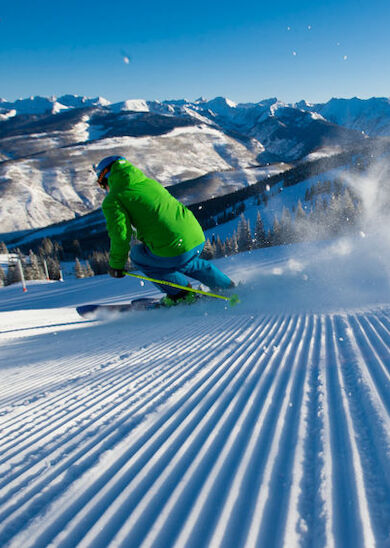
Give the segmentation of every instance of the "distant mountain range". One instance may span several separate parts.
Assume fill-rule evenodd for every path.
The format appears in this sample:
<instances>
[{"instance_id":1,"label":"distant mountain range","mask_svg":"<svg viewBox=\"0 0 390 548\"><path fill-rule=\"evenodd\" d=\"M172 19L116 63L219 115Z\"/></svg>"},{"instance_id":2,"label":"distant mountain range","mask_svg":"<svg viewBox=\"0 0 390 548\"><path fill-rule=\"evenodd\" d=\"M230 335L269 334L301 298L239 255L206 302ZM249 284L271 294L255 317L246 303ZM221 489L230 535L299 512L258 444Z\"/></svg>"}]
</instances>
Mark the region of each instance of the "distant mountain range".
<instances>
[{"instance_id":1,"label":"distant mountain range","mask_svg":"<svg viewBox=\"0 0 390 548\"><path fill-rule=\"evenodd\" d=\"M390 135L390 100L385 98L361 99L333 99L323 104L310 104L304 101L294 104L286 104L274 98L254 103L236 104L226 98L161 101L129 100L113 104L101 97L93 99L71 95L56 98L32 97L11 102L0 98L0 203L1 233L45 226L91 212L100 205L102 196L90 166L109 154L121 154L166 186L182 184L180 198L188 204L229 192L251 184L270 173L282 171L299 162L320 155L331 155Z\"/></svg>"}]
</instances>

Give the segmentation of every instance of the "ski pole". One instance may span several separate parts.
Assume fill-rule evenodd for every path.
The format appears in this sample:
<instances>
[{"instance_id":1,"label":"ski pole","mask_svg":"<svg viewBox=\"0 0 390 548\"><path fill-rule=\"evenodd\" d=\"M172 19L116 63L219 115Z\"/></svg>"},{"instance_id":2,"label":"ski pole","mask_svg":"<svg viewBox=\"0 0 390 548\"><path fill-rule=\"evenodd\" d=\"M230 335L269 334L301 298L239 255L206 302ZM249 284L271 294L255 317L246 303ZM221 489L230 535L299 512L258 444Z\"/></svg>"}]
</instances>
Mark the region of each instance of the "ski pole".
<instances>
[{"instance_id":1,"label":"ski pole","mask_svg":"<svg viewBox=\"0 0 390 548\"><path fill-rule=\"evenodd\" d=\"M230 297L219 295L212 293L184 286L171 282L160 280L155 279L140 275L131 273L124 270L125 275L148 281L173 287L191 292L201 294L207 296L224 300L229 302L232 307L240 302L238 295L234 294Z\"/></svg>"}]
</instances>

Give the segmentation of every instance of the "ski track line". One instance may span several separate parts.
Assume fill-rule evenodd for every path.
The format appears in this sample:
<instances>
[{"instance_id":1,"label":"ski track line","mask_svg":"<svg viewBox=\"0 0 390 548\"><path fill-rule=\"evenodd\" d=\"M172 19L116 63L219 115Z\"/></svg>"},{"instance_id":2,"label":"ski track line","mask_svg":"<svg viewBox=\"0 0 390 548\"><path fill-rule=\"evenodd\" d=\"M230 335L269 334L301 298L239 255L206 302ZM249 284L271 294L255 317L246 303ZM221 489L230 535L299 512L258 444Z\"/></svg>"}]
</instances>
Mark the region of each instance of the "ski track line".
<instances>
[{"instance_id":1,"label":"ski track line","mask_svg":"<svg viewBox=\"0 0 390 548\"><path fill-rule=\"evenodd\" d=\"M85 428L91 428L92 423L97 423L99 418L104 417L105 424L109 419L114 418L120 413L122 407L125 406L126 410L131 410L127 403L128 399L133 397L132 403L138 402L145 391L143 387L147 386L146 392L151 393L151 389L156 384L160 387L165 379L166 374L162 372L158 375L156 381L156 375L144 375L141 371L139 379L130 376L120 376L119 381L114 384L115 379L111 378L108 384L109 390L106 385L101 385L98 398L96 392L89 398L85 398L77 402L74 408L68 407L67 412L61 416L62 422L59 421L58 414L55 412L53 421L49 424L45 430L40 429L39 443L37 447L27 444L28 452L34 454L38 453L41 446L46 444L44 436L48 437L50 442L50 434L54 432L58 435L59 430L73 420L77 422L73 426L78 428L77 434ZM70 437L67 428L66 433L67 437L63 440L57 442L58 447L65 442L68 444ZM14 451L13 457L20 454L20 448L13 447ZM110 395L116 395L116 399L112 401L106 401ZM86 422L91 414L95 414L93 421ZM171 383L173 379L172 368L169 373ZM86 407L90 398L92 404L88 407ZM183 377L183 368L182 366L180 376ZM135 382L137 383L132 390L130 389ZM55 448L51 447L53 454ZM25 451L23 459L27 456ZM95 415L100 411L102 411L99 415Z\"/></svg>"},{"instance_id":2,"label":"ski track line","mask_svg":"<svg viewBox=\"0 0 390 548\"><path fill-rule=\"evenodd\" d=\"M189 422L195 427L197 423L197 418L200 412L198 405L204 391L221 394L227 381L224 377L228 376L232 377L223 360L217 360L211 378L208 377L195 388L191 388L191 393L186 404L189 409L175 408L165 419L162 427L154 433L138 451L132 451L130 459L122 469L114 470L115 474L110 482L106 484L102 492L97 494L94 501L91 497L89 505L92 516L87 519L85 515L86 509L82 511L82 518L76 518L70 543L63 543L72 547L79 537L75 538L76 530L88 524L108 519L110 524L106 534L113 529L113 514L116 522L121 519L126 520L129 509L129 502L124 506L119 502L124 496L123 485L127 485L126 492L130 491L130 497L142 496L144 491L143 484L153 481L154 476L158 477L158 474L182 445L177 432L180 431L185 440L188 433L192 428ZM242 350L241 345L233 351L229 351L225 357L231 361L233 356L241 355ZM168 450L163 457L158 458L159 449L161 445L168 445ZM145 474L145 468L151 468L155 471L149 475ZM100 545L105 545L107 541L99 539ZM97 529L99 533L102 526L98 525ZM93 544L98 543L97 539L93 539ZM93 534L93 527L92 529L87 536ZM125 515L122 516L124 508L126 508ZM218 385L213 384L216 378ZM115 507L116 512L109 506ZM103 514L102 518L98 518Z\"/></svg>"},{"instance_id":3,"label":"ski track line","mask_svg":"<svg viewBox=\"0 0 390 548\"><path fill-rule=\"evenodd\" d=\"M318 324L318 319L315 315L311 320L312 324L311 329L311 338L307 343L306 356L300 357L300 365L304 370L304 376L302 390L302 403L299 412L299 421L297 435L297 441L292 469L292 479L289 498L286 513L286 521L282 545L285 546L298 546L303 544L305 529L307 532L307 523L303 517L299 503L305 489L305 472L307 461L306 454L307 448L306 441L309 435L308 429L311 413L311 398L313 394L310 382L313 376L314 363L318 361L318 343L319 339ZM294 399L294 407L297 403Z\"/></svg>"},{"instance_id":4,"label":"ski track line","mask_svg":"<svg viewBox=\"0 0 390 548\"><path fill-rule=\"evenodd\" d=\"M58 371L62 369L72 381L72 374L76 374L76 379L81 377L85 372L89 372L91 367L96 363L96 358L91 358L88 350L80 354L77 359L70 362L61 359L44 362L33 372L27 371L22 383L17 379L11 384L3 391L3 398L4 404L10 407L23 403L28 402L30 398L39 398L40 393L45 394L45 391L49 389L53 390L62 389L65 381L58 381L53 385L53 380L58 378ZM99 360L110 360L111 356L111 352L107 352L99 357ZM40 383L38 374L39 370L45 373ZM21 390L26 390L27 387L27 392L20 393ZM39 387L38 395L36 392ZM15 387L17 391L15 394Z\"/></svg>"},{"instance_id":5,"label":"ski track line","mask_svg":"<svg viewBox=\"0 0 390 548\"><path fill-rule=\"evenodd\" d=\"M349 340L359 358L359 367L363 374L365 381L371 390L371 397L376 398L379 415L386 421L385 426L388 433L390 433L390 339L388 346L384 343L370 321L366 318L358 316L352 316L348 318L349 325L344 331L348 332L342 338L347 341Z\"/></svg>"},{"instance_id":6,"label":"ski track line","mask_svg":"<svg viewBox=\"0 0 390 548\"><path fill-rule=\"evenodd\" d=\"M389 463L390 447L390 383L388 378L383 378L383 366L373 345L373 338L367 348L366 343L369 337L367 332L362 332L363 318L356 316L341 318L337 316L335 320L339 336L338 341L339 352L344 364L344 376L345 390L350 403L351 413L356 426L356 440L364 474L364 482L366 490L366 496L375 537L378 541L385 543L390 537L390 467ZM390 352L387 352L387 362L389 362Z\"/></svg>"},{"instance_id":7,"label":"ski track line","mask_svg":"<svg viewBox=\"0 0 390 548\"><path fill-rule=\"evenodd\" d=\"M352 416L348 394L345 388L343 365L347 365L341 358L336 337L335 321L333 317L327 316L325 325L326 333L326 347L328 358L328 393L330 417L334 483L339 488L334 490L333 504L335 505L334 520L335 535L345 544L349 543L354 546L368 547L375 546L375 540L367 500L367 495L363 475L363 469L357 445L357 434Z\"/></svg>"},{"instance_id":8,"label":"ski track line","mask_svg":"<svg viewBox=\"0 0 390 548\"><path fill-rule=\"evenodd\" d=\"M310 515L320 517L324 525L324 541L322 545L331 548L335 547L334 528L334 508L332 503L335 489L333 478L333 464L332 455L331 432L330 413L328 395L329 387L327 371L331 364L327 360L325 323L326 317L322 314L319 319L320 323L320 343L317 386L317 390L313 393L317 396L318 406L316 412L319 419L320 427L320 438L319 447L321 447L321 459L318 463L320 468L319 477L319 494L321 502L320 510ZM315 531L311 531L311 537L316 540L315 533L319 530L318 523Z\"/></svg>"},{"instance_id":9,"label":"ski track line","mask_svg":"<svg viewBox=\"0 0 390 548\"><path fill-rule=\"evenodd\" d=\"M304 368L298 368L303 350L307 351L309 331L307 327L308 320L307 316L303 318L298 316L298 324L287 340L287 345L278 365L279 383L274 382L262 409L267 414L258 422L264 424L264 432L260 431L255 446L255 450L251 456L251 465L256 462L259 467L256 476L252 481L261 481L256 489L257 497L252 503L250 514L251 518L244 534L244 545L253 546L261 544L268 545L275 540L276 530L280 534L283 530L282 524L275 523L286 518L286 497L291 481L288 470L291 463L293 454L290 449L292 444L291 435L296 434L298 414L289 407L292 393L297 392L296 399L298 406L303 394L302 388ZM223 542L227 542L230 537L229 527L222 537ZM269 497L273 489L275 489L275 496ZM251 474L248 472L248 481ZM271 512L271 521L268 519Z\"/></svg>"},{"instance_id":10,"label":"ski track line","mask_svg":"<svg viewBox=\"0 0 390 548\"><path fill-rule=\"evenodd\" d=\"M102 352L89 355L96 342L91 335L81 356L42 362L33 367L2 371L7 384L0 424L4 443L0 446L0 545L12 548L139 548L218 548L341 546L366 547L387 545L390 539L390 324L389 307L347 313L258 315L240 314L223 318L199 316L183 323L179 340L169 324L151 343L130 348L119 335L109 342L97 340ZM66 371L66 377L58 381L58 370ZM52 349L56 342L43 334Z\"/></svg>"},{"instance_id":11,"label":"ski track line","mask_svg":"<svg viewBox=\"0 0 390 548\"><path fill-rule=\"evenodd\" d=\"M143 387L140 380L135 378L130 374L120 380L121 384L111 382L109 383L114 385L110 393L105 385L101 385L103 396L98 400L95 394L90 398L95 406L102 400L106 399L108 395L114 392L118 392L124 386L128 386L129 383L134 383L137 379L137 385L135 386L133 392L127 389L125 394L127 399L133 395L133 393L137 393L138 400L142 394L141 390ZM162 383L163 378L161 372L158 376L154 371L152 377L157 377L156 383ZM191 349L190 345L184 343L183 345L186 349L186 354L188 355ZM85 408L89 398L85 398L82 402L81 408ZM182 350L180 346L178 346L175 353L176 356L181 354ZM109 404L117 410L118 408L118 402L116 401ZM50 422L51 430L57 429L59 425L55 423L54 427ZM70 415L68 407L68 415L65 415L68 419L73 418L74 413ZM196 351L197 343L196 337L192 345ZM151 386L151 382L148 377L144 382ZM104 413L106 416L109 411L105 405ZM90 413L91 409L87 407L86 414ZM208 343L205 342L204 346L208 347ZM76 416L80 417L82 415L76 413ZM170 369L170 375L173 373ZM55 416L56 420L58 418L56 414ZM123 375L123 367L122 369L122 377ZM19 453L20 449L16 452ZM216 337L212 337L211 340ZM40 428L40 434L42 431ZM77 412L78 407L76 409Z\"/></svg>"},{"instance_id":12,"label":"ski track line","mask_svg":"<svg viewBox=\"0 0 390 548\"><path fill-rule=\"evenodd\" d=\"M51 392L65 389L67 384L71 385L79 380L84 381L88 381L87 376L92 374L97 370L110 366L121 360L122 356L135 358L139 355L141 360L143 355L145 355L145 359L157 356L159 351L164 349L161 342L157 345L153 342L138 349L129 351L128 346L121 343L115 346L111 345L109 351L106 350L108 360L100 354L97 358L90 359L88 352L77 358L73 367L79 374L75 377L72 376L64 381L50 386ZM22 397L22 403L20 400L21 396L15 396L16 400L14 404L15 409L10 421L18 420L18 415L14 416L18 405L24 406L26 401L26 396L24 393ZM36 378L34 389L41 386L42 376L37 374L36 370L31 375L31 379ZM170 348L172 337L161 337L161 341L167 340L167 347ZM25 380L23 386L26 384L30 387L32 384L30 379ZM50 369L58 370L58 364L54 366L50 365ZM199 328L195 335L202 333L202 327ZM72 372L66 364L66 371L71 374ZM31 409L23 410L20 413L28 413ZM0 418L3 424L7 424L6 420ZM69 392L73 391L73 386L69 386ZM34 400L38 398L33 390ZM85 369L80 375L80 365L82 370ZM46 393L41 397L45 397L48 402ZM46 369L41 367L43 371ZM21 385L19 381L18 387Z\"/></svg>"},{"instance_id":13,"label":"ski track line","mask_svg":"<svg viewBox=\"0 0 390 548\"><path fill-rule=\"evenodd\" d=\"M46 399L33 409L35 415L42 418L34 423L35 428L38 432L38 436L42 436L43 432L41 427L41 423L46 423L47 429L50 424L47 420L49 415L43 415L46 409L52 409L52 414L55 422L54 427L59 425L60 418L67 417L70 419L72 415L71 410L77 415L77 410L82 407L86 407L89 401L99 402L98 396L103 393L114 382L118 379L125 376L122 370L113 371L112 369L109 371L102 371L98 376L93 375L95 381L91 382L90 375L83 377L79 386L75 387L73 381L64 384L70 387L65 391L65 397L58 396L51 399ZM9 443L13 447L21 443L26 436L22 429L18 431L21 437ZM126 380L133 383L137 378L127 371ZM30 436L30 444L33 438L31 437L32 431L29 426L28 433ZM58 410L54 405L58 402L62 405ZM120 366L124 367L128 364L123 360ZM86 385L90 395L84 393ZM24 421L32 418L28 416L24 418ZM76 401L82 397L82 401ZM14 432L11 429L10 434Z\"/></svg>"},{"instance_id":14,"label":"ski track line","mask_svg":"<svg viewBox=\"0 0 390 548\"><path fill-rule=\"evenodd\" d=\"M164 509L156 511L166 499L170 489L164 489L164 484L171 485L176 476L181 477L180 487L187 489L188 493L192 498L197 487L192 480L189 491L187 487L188 483L187 475L191 478L194 467L197 468L200 459L201 468L200 473L207 475L208 467L204 463L202 457L209 444L218 442L218 435L221 428L220 424L227 420L231 421L236 419L228 411L237 399L241 399L241 408L248 400L247 390L252 390L253 384L252 377L258 373L253 366L256 362L257 355L263 353L262 347L258 350L258 340L254 340L246 347L244 351L234 357L227 371L230 377L233 369L238 372L229 380L229 386L222 392L222 396L219 400L213 399L212 406L206 405L202 420L198 422L191 436L181 448L179 452L150 490L141 498L130 517L126 519L122 527L112 541L114 545L139 545L149 528L148 523L157 518L164 513ZM208 458L214 459L219 452L212 449ZM157 545L171 544L164 539L158 539ZM192 452L195 456L195 460L189 461L187 454ZM172 503L182 512L183 504ZM177 494L172 493L171 500L176 498ZM86 545L93 545L92 538ZM172 516L173 523L177 523L176 518ZM146 520L148 514L153 514L150 518ZM257 336L262 336L260 332ZM238 390L234 387L238 385Z\"/></svg>"},{"instance_id":15,"label":"ski track line","mask_svg":"<svg viewBox=\"0 0 390 548\"><path fill-rule=\"evenodd\" d=\"M29 384L35 386L31 390L31 397L23 395L17 395L12 401L12 407L8 412L0 421L2 429L7 429L7 437L14 433L21 431L28 421L34 419L36 415L41 416L41 420L44 421L46 417L41 413L46 409L51 410L56 403L63 401L65 403L71 400L72 395L76 395L82 388L90 386L92 378L95 386L109 374L104 370L109 367L111 372L115 365L118 365L113 358L111 352L106 355L101 355L98 360L85 361L81 360L81 369L85 368L84 372L74 377L72 375L72 370L67 369L66 372L70 376L61 382L50 382L50 379L44 379L48 384L46 390L40 392L41 386L38 380ZM62 368L61 373L64 371L65 363L60 363L58 368ZM38 426L38 422L34 421L35 428Z\"/></svg>"},{"instance_id":16,"label":"ski track line","mask_svg":"<svg viewBox=\"0 0 390 548\"><path fill-rule=\"evenodd\" d=\"M101 415L105 418L105 423L110 418L106 416L108 415L107 410L103 409L103 411ZM157 380L154 382L158 385L156 386L159 387L161 383L162 379L161 380L161 375L157 375L156 378ZM114 405L113 403L112 406L114 409L114 411L117 415L118 409L118 404ZM128 406L126 402L127 398L124 403L124 406L127 411ZM170 378L169 383L172 383L172 378ZM196 345L196 341L193 343L195 347ZM144 407L145 405L145 400L143 403ZM184 375L180 374L179 377ZM138 402L138 398L137 400L136 404ZM68 451L69 453L69 447L68 449L67 447ZM50 456L53 457L53 455ZM122 406L123 408L123 403Z\"/></svg>"},{"instance_id":17,"label":"ski track line","mask_svg":"<svg viewBox=\"0 0 390 548\"><path fill-rule=\"evenodd\" d=\"M26 297L22 292L20 297L13 297L0 304L0 312L18 311L27 309L38 310L41 308L35 308L34 304L38 303L42 306L42 297L41 293L33 294L29 291L27 304L26 301ZM68 288L64 289L50 289L44 294L48 302L52 297L55 301L56 297L60 298L62 303L65 301L69 302L69 297L79 294L80 298L77 302L83 303L83 292L78 288ZM57 308L54 301L54 306L46 305L45 303L45 308ZM95 285L99 286L99 281L97 281ZM92 285L88 287L92 289Z\"/></svg>"},{"instance_id":18,"label":"ski track line","mask_svg":"<svg viewBox=\"0 0 390 548\"><path fill-rule=\"evenodd\" d=\"M58 369L63 366L68 376L74 373L78 376L85 371L89 371L91 364L96 363L96 356L93 355L96 353L96 340L90 340L84 347L82 352L78 354L77 359L69 362L68 360L64 361L60 359L48 362L41 362L37 368L26 367L27 371L23 371L24 377L22 381L17 377L13 382L8 382L8 387L2 390L3 399L9 407L13 402L17 402L22 398L27 401L30 395L36 396L36 389L39 385L43 391L42 384L46 377L48 377L47 383L49 388L51 387L52 379L58 377ZM111 343L109 352L104 346L105 359L109 360L115 350ZM125 351L129 347L122 342L117 346ZM20 390L27 386L30 392L19 394ZM38 368L47 374L43 377L37 375ZM56 342L50 344L56 352ZM57 384L60 389L63 385L63 381ZM102 354L99 354L99 362L102 358ZM6 370L1 374L5 377ZM49 345L48 351L51 350ZM13 399L9 397L12 395Z\"/></svg>"},{"instance_id":19,"label":"ski track line","mask_svg":"<svg viewBox=\"0 0 390 548\"><path fill-rule=\"evenodd\" d=\"M129 354L128 349L128 345L124 345L123 341L115 347L111 345L109 351L105 350L106 355L103 360L101 353L98 358L89 358L89 348L80 356L71 364L65 363L62 369L66 371L68 375L72 375L73 370L79 374L74 378L70 378L69 381L63 381L57 384L52 387L49 383L48 388L55 389L62 389L65 382L73 382L91 373L91 367L95 366L98 370L105 366L112 364L112 354L126 353ZM31 390L31 396L37 399L36 389L39 385L42 389L43 375L37 375L37 369L34 367L34 372L30 372L30 377L26 377L22 386L34 387ZM8 401L8 405L13 404L16 406L21 403L21 398L24 405L30 394L23 393L22 395L16 394L12 400ZM62 365L61 361L49 366L49 372L46 371L46 376L50 376L49 374L52 370L54 379L58 374L58 370ZM14 381L19 391L21 381ZM96 342L93 342L94 347L90 346L96 351ZM155 343L148 344L151 349ZM172 337L177 336L176 332L175 335L169 335ZM42 372L46 369L41 367ZM201 326L198 331L201 333ZM80 368L83 373L80 375ZM46 396L44 392L42 397ZM34 378L34 383L31 382Z\"/></svg>"},{"instance_id":20,"label":"ski track line","mask_svg":"<svg viewBox=\"0 0 390 548\"><path fill-rule=\"evenodd\" d=\"M385 318L383 312L381 315L377 314L373 314L369 315L370 320L372 320L377 326L378 330L379 330L383 333L387 340L389 345L390 339L390 318L386 326L385 323Z\"/></svg>"},{"instance_id":21,"label":"ski track line","mask_svg":"<svg viewBox=\"0 0 390 548\"><path fill-rule=\"evenodd\" d=\"M144 461L144 465L148 463L148 458L155 453L152 452L151 454L150 449L141 446L142 453L141 453L141 457ZM160 434L162 433L157 430L156 431L151 442L151 443L155 445L165 441L165 436ZM115 495L117 495L121 492L122 488L122 484L120 481L115 489L117 489L117 494L112 488L108 494L115 501ZM175 419L175 414L176 416L179 411L181 415L181 412L179 408L174 410L175 411L174 416L176 426L181 424L180 417ZM101 515L101 510L99 510L99 505L101 506L102 503L99 496L97 500L98 508L98 512L97 516ZM215 374L219 374L218 371L221 367L221 363L217 364L216 368L214 368L216 372ZM168 425L169 429L169 435L173 431L174 433L174 427L172 430L172 424ZM212 380L207 379L207 384L212 387ZM147 450L146 457L142 456L145 452L145 448ZM195 410L196 408L196 403L197 399L195 399ZM197 389L202 385L202 382ZM194 406L194 401L191 405ZM172 414L169 413L168 417ZM134 462L134 457L133 460Z\"/></svg>"},{"instance_id":22,"label":"ski track line","mask_svg":"<svg viewBox=\"0 0 390 548\"><path fill-rule=\"evenodd\" d=\"M199 534L202 527L201 521L199 518L199 513L203 512L203 504L209 507L209 512L212 510L214 497L210 497L210 493L207 494L204 490L203 495L202 502L198 501L198 514L193 513L189 525L183 528L183 531L181 536L176 544L178 546L186 546L195 545L191 537L192 536L196 537L198 535L192 535L191 531L198 528ZM268 356L268 360L265 365L263 377L255 388L256 392L256 396L251 402L252 406L255 401L261 401L259 389L261 384L274 372L272 364L272 358ZM232 545L239 545L237 535L228 537L229 541ZM261 356L255 366L258 368L260 363L263 356ZM284 343L281 339L278 343L279 347L283 346ZM257 406L256 404L250 412L256 411ZM226 457L231 459L231 454L227 453ZM254 423L249 431L253 431ZM221 470L221 464L219 467L218 474ZM148 545L147 540L144 545ZM245 427L244 432L248 431ZM266 391L261 393L266 394ZM264 384L262 389L264 389Z\"/></svg>"},{"instance_id":23,"label":"ski track line","mask_svg":"<svg viewBox=\"0 0 390 548\"><path fill-rule=\"evenodd\" d=\"M209 545L218 545L217 538L221 537L229 524L233 508L240 508L235 504L238 497L253 445L257 430L262 427L261 409L266 415L269 405L264 404L264 399L270 404L273 383L277 381L281 373L277 366L281 349L285 348L289 337L293 330L297 320L287 317L271 342L273 351L263 353L262 358L265 362L264 371L251 396L247 400L234 429L231 433L205 483L177 541L178 546L190 546L197 537L202 534L202 529L214 532L211 538L207 541ZM218 518L217 508L222 508L218 523L214 523ZM235 544L234 537L231 544ZM249 441L245 438L250 435Z\"/></svg>"},{"instance_id":24,"label":"ski track line","mask_svg":"<svg viewBox=\"0 0 390 548\"><path fill-rule=\"evenodd\" d=\"M27 505L30 501L31 496L37 495L40 496L42 490L44 491L45 485L50 485L50 480L56 479L58 484L58 475L60 472L64 473L71 464L74 466L75 461L80 458L86 460L88 463L88 457L91 458L88 452L95 453L98 457L102 449L110 447L109 440L104 440L107 435L98 440L93 440L93 442L86 446L75 455L71 455L71 458L66 459L65 462L60 462L60 469L52 470L49 478L45 478L37 485L33 485L32 492L30 495L23 493L24 497L24 501ZM114 430L114 436L110 436L114 438L114 441L118 441L118 434L115 433L119 425L116 424L108 429L108 434L112 434ZM192 367L194 367L198 370L207 363L209 355L205 355L203 359L198 366L198 363L192 364ZM20 504L23 500L15 504L15 496L13 502L14 510L19 508ZM229 338L228 334L223 334L227 342ZM40 498L44 498L45 493L44 492ZM125 417L124 422L130 420ZM215 350L215 354L218 354L218 350ZM172 390L174 390L174 386Z\"/></svg>"},{"instance_id":25,"label":"ski track line","mask_svg":"<svg viewBox=\"0 0 390 548\"><path fill-rule=\"evenodd\" d=\"M309 376L305 381L309 384L304 386L304 401L305 408L301 416L298 438L298 445L295 458L297 470L294 474L283 542L287 546L311 546L316 545L330 547L334 547L334 541L331 533L332 509L327 503L331 498L330 494L331 484L331 465L327 401L325 397L325 381L324 377L326 366L324 354L325 344L325 338L322 325L322 316L314 316L313 339L310 343L310 348L306 366L310 369Z\"/></svg>"},{"instance_id":26,"label":"ski track line","mask_svg":"<svg viewBox=\"0 0 390 548\"><path fill-rule=\"evenodd\" d=\"M132 379L131 369L130 372L127 376L129 381L133 381L134 379L133 377ZM149 354L148 356L146 352L145 360L151 355ZM106 388L105 386L101 386L103 392ZM112 373L108 372L110 373L105 373L109 375L111 374L112 376ZM118 375L122 374L123 376L123 371L121 374L119 371ZM98 379L98 384L100 381L100 379ZM121 365L125 365L127 364L123 364ZM74 389L70 389L71 391ZM161 350L163 350L162 347ZM130 356L133 357L133 355ZM84 402L85 404L85 399ZM120 358L122 358L121 356Z\"/></svg>"},{"instance_id":27,"label":"ski track line","mask_svg":"<svg viewBox=\"0 0 390 548\"><path fill-rule=\"evenodd\" d=\"M99 366L97 371L98 375L94 375L93 381L91 381L91 377L94 372L94 368L90 370L84 375L76 379L76 381L80 380L80 386L74 387L75 379L65 381L64 386L69 386L68 389L63 391L51 398L47 398L34 409L34 414L38 413L42 416L42 420L35 421L35 428L41 432L41 423L47 421L47 417L43 412L52 407L57 420L59 419L58 409L54 408L57 402L62 404L62 413L66 415L71 410L72 406L66 407L72 400L76 400L74 407L77 403L77 398L83 397L82 401L80 405L84 407L95 397L101 392L106 394L107 386L116 382L117 378L124 377L129 382L138 381L144 370L154 376L156 372L150 370L150 362L154 359L169 352L173 343L172 339L168 339L165 344L159 345L154 345L152 348L140 353L129 352L121 355L117 358L113 358ZM187 338L186 341L177 345L177 351L180 355L183 347L188 354L190 346L187 343ZM112 367L109 371L98 371L103 367L110 365L115 365L115 361L117 366L120 364L119 371L113 371ZM199 330L193 332L193 336L196 342L198 334L202 333L201 327ZM123 358L131 359L131 361L136 361L137 367L132 366ZM90 398L86 397L84 391L86 385L91 394ZM24 422L29 417L28 410L23 416ZM8 430L8 436L13 434L14 430ZM27 435L31 436L32 431L29 427ZM122 367L126 367L125 376L123 371ZM3 450L8 446L4 443ZM20 424L20 415L17 424ZM91 365L96 366L95 361ZM0 451L1 456L4 451Z\"/></svg>"}]
</instances>

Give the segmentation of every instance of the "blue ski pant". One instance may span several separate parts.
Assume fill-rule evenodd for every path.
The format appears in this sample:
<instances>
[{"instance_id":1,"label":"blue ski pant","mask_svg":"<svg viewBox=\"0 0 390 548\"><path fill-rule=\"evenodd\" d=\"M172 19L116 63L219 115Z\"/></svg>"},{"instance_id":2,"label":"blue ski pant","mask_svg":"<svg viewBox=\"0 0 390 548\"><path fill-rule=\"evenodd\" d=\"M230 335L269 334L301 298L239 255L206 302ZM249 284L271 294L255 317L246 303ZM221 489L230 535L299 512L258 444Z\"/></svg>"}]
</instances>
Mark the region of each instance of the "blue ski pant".
<instances>
[{"instance_id":1,"label":"blue ski pant","mask_svg":"<svg viewBox=\"0 0 390 548\"><path fill-rule=\"evenodd\" d=\"M195 279L206 285L211 289L224 289L230 287L232 282L230 278L220 271L217 267L207 260L199 258L205 244L203 243L194 248L176 257L162 257L154 255L144 244L139 244L132 247L130 254L131 261L136 268L143 272L146 276L186 286L188 285L187 276ZM181 290L162 284L154 284L160 289L168 295L172 295L176 294Z\"/></svg>"}]
</instances>

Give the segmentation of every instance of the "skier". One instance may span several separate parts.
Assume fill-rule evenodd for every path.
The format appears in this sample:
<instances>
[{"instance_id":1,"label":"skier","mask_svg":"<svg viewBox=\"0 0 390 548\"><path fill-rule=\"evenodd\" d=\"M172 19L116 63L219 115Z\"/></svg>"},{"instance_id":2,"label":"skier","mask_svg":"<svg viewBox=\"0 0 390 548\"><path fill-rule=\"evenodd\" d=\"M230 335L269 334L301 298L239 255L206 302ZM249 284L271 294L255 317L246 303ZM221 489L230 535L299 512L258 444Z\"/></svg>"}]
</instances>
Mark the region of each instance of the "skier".
<instances>
[{"instance_id":1,"label":"skier","mask_svg":"<svg viewBox=\"0 0 390 548\"><path fill-rule=\"evenodd\" d=\"M235 283L210 262L199 258L206 240L202 229L192 212L177 200L158 182L145 176L141 171L121 156L110 156L105 158L94 168L98 178L98 183L107 193L102 205L103 212L105 216L110 243L109 274L115 278L125 277L124 270L128 257L133 227L141 243L132 247L130 255L132 263L147 276L190 287L186 276L196 279L214 290L235 287ZM155 283L166 294L161 303L168 306L182 302L192 302L195 298L190 292L172 287Z\"/></svg>"}]
</instances>

